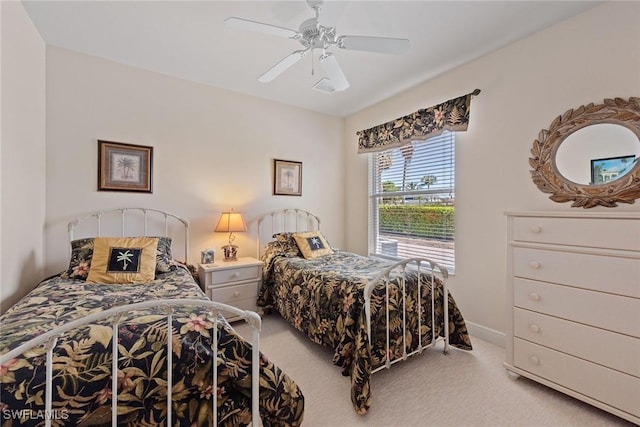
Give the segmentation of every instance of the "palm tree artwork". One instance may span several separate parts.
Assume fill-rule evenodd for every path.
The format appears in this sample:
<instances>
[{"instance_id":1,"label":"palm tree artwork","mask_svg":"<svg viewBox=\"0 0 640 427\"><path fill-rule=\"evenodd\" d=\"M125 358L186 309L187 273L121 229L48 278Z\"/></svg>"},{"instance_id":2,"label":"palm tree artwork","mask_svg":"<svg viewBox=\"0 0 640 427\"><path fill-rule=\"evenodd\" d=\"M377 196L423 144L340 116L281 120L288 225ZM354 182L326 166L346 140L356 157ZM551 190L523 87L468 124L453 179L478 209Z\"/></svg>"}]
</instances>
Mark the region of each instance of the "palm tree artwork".
<instances>
[{"instance_id":1,"label":"palm tree artwork","mask_svg":"<svg viewBox=\"0 0 640 427\"><path fill-rule=\"evenodd\" d=\"M283 169L283 175L282 186L288 188L293 188L294 186L294 174L290 169L286 168L287 169Z\"/></svg>"},{"instance_id":2,"label":"palm tree artwork","mask_svg":"<svg viewBox=\"0 0 640 427\"><path fill-rule=\"evenodd\" d=\"M133 174L136 169L136 163L131 156L122 156L117 159L116 164L117 168L121 174L121 178L125 180L129 180L133 178Z\"/></svg>"},{"instance_id":3,"label":"palm tree artwork","mask_svg":"<svg viewBox=\"0 0 640 427\"><path fill-rule=\"evenodd\" d=\"M132 262L132 257L135 255L129 250L124 251L118 252L117 257L117 262L122 262L123 264L122 270L125 271L127 270L127 265Z\"/></svg>"}]
</instances>

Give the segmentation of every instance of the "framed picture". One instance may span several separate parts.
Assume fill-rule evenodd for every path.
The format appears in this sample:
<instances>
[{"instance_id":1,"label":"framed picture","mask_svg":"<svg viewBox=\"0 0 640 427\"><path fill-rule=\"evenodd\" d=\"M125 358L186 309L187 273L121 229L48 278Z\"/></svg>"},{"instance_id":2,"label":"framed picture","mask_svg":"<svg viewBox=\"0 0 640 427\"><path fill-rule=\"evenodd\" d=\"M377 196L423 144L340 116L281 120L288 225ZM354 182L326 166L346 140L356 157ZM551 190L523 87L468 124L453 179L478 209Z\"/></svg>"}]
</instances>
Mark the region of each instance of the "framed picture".
<instances>
[{"instance_id":1,"label":"framed picture","mask_svg":"<svg viewBox=\"0 0 640 427\"><path fill-rule=\"evenodd\" d=\"M106 141L98 140L98 191L107 191L152 192L152 175L153 147Z\"/></svg>"},{"instance_id":2,"label":"framed picture","mask_svg":"<svg viewBox=\"0 0 640 427\"><path fill-rule=\"evenodd\" d=\"M284 195L301 196L302 192L302 162L274 159L274 186L273 195Z\"/></svg>"},{"instance_id":3,"label":"framed picture","mask_svg":"<svg viewBox=\"0 0 640 427\"><path fill-rule=\"evenodd\" d=\"M634 164L635 155L628 155L624 156L604 158L591 160L591 183L592 185L605 183L614 180L630 171Z\"/></svg>"},{"instance_id":4,"label":"framed picture","mask_svg":"<svg viewBox=\"0 0 640 427\"><path fill-rule=\"evenodd\" d=\"M213 249L206 249L202 251L201 252L201 263L204 264L210 264L214 263L215 254L215 250Z\"/></svg>"}]
</instances>

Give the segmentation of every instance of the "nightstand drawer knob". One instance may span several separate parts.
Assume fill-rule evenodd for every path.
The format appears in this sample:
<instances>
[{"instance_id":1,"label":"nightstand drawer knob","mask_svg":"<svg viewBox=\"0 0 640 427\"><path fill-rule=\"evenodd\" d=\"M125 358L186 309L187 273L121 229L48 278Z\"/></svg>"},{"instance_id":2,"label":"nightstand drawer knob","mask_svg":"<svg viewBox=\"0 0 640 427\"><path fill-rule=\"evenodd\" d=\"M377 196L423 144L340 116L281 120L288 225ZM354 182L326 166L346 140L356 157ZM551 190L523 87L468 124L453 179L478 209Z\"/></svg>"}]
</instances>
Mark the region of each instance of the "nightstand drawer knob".
<instances>
[{"instance_id":1,"label":"nightstand drawer knob","mask_svg":"<svg viewBox=\"0 0 640 427\"><path fill-rule=\"evenodd\" d=\"M540 299L540 295L534 292L531 292L529 295L530 299L534 301L539 301Z\"/></svg>"},{"instance_id":2,"label":"nightstand drawer knob","mask_svg":"<svg viewBox=\"0 0 640 427\"><path fill-rule=\"evenodd\" d=\"M235 272L229 276L233 279L234 279L240 276L241 275L237 272Z\"/></svg>"},{"instance_id":3,"label":"nightstand drawer knob","mask_svg":"<svg viewBox=\"0 0 640 427\"><path fill-rule=\"evenodd\" d=\"M530 260L529 265L532 269L538 269L542 266L541 265L539 262L535 261L531 261Z\"/></svg>"},{"instance_id":4,"label":"nightstand drawer knob","mask_svg":"<svg viewBox=\"0 0 640 427\"><path fill-rule=\"evenodd\" d=\"M540 328L539 326L535 324L531 324L529 328L530 328L531 331L535 333L539 333L540 332Z\"/></svg>"},{"instance_id":5,"label":"nightstand drawer knob","mask_svg":"<svg viewBox=\"0 0 640 427\"><path fill-rule=\"evenodd\" d=\"M530 362L534 365L540 365L540 360L537 356L533 355L531 356L530 357Z\"/></svg>"},{"instance_id":6,"label":"nightstand drawer knob","mask_svg":"<svg viewBox=\"0 0 640 427\"><path fill-rule=\"evenodd\" d=\"M531 224L530 229L531 232L536 234L541 232L542 230L542 228L540 226L536 225L532 225Z\"/></svg>"},{"instance_id":7,"label":"nightstand drawer knob","mask_svg":"<svg viewBox=\"0 0 640 427\"><path fill-rule=\"evenodd\" d=\"M236 297L240 296L240 292L238 291L234 291L233 294L234 297Z\"/></svg>"}]
</instances>

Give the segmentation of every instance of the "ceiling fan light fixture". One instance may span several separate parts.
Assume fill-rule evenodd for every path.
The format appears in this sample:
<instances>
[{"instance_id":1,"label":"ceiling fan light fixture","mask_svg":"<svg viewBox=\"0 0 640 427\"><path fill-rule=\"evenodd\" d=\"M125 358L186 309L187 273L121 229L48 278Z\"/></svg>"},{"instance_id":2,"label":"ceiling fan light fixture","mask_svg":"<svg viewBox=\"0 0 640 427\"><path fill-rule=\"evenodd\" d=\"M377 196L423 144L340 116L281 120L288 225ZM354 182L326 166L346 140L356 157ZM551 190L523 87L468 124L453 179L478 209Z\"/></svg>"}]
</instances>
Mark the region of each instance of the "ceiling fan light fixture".
<instances>
[{"instance_id":1,"label":"ceiling fan light fixture","mask_svg":"<svg viewBox=\"0 0 640 427\"><path fill-rule=\"evenodd\" d=\"M345 90L350 87L350 85L343 72L335 57L332 53L325 53L320 57L320 61L323 69L336 91L341 91Z\"/></svg>"},{"instance_id":2,"label":"ceiling fan light fixture","mask_svg":"<svg viewBox=\"0 0 640 427\"><path fill-rule=\"evenodd\" d=\"M317 91L329 94L335 92L335 89L328 78L324 77L316 83L313 87L313 89L317 90Z\"/></svg>"}]
</instances>

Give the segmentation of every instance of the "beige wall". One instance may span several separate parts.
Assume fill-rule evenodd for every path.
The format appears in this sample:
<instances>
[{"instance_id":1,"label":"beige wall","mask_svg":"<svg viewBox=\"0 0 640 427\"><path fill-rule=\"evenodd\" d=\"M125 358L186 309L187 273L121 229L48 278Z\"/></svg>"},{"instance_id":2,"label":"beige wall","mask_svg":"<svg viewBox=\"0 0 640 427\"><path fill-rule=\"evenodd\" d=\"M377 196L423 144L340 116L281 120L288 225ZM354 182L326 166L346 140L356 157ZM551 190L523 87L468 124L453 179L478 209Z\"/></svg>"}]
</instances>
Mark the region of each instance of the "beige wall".
<instances>
[{"instance_id":1,"label":"beige wall","mask_svg":"<svg viewBox=\"0 0 640 427\"><path fill-rule=\"evenodd\" d=\"M192 221L191 261L197 260L201 249L212 246L219 250L226 237L211 233L220 211L233 207L246 213L251 232L237 235L242 255L255 255L253 219L261 212L285 206L303 207L321 215L326 234L333 244L359 253L367 252L367 157L356 155L356 131L478 89L483 92L473 100L470 130L457 136L457 270L451 281L452 291L473 328L499 337L504 328L505 300L505 210L571 210L568 204L553 203L531 183L528 165L529 150L539 131L567 109L613 96L640 96L640 2L610 2L479 59L349 117L347 121L153 73L52 47L46 50L46 165L45 169L44 128L44 46L19 3L2 2L2 138L0 155L2 195L1 238L3 307L7 306L45 275L64 269L67 255L66 223L74 217L98 209L133 205L167 209ZM155 150L153 194L96 192L97 139L152 145ZM277 158L304 161L303 197L271 196L271 160ZM46 244L47 269L43 273L43 233ZM637 212L638 203L616 209ZM27 62L17 73L13 59ZM43 174L46 168L46 192Z\"/></svg>"},{"instance_id":2,"label":"beige wall","mask_svg":"<svg viewBox=\"0 0 640 427\"><path fill-rule=\"evenodd\" d=\"M554 203L534 185L530 177L528 162L531 145L541 129L548 128L553 119L567 110L591 102L601 102L604 98L640 96L640 2L609 2L501 49L349 117L345 125L345 155L347 164L346 189L347 249L364 253L367 249L367 227L364 219L367 214L367 156L357 154L355 132L478 89L483 92L473 99L470 125L467 132L456 134L457 171L456 212L456 275L450 280L452 292L468 321L499 342L505 323L506 280L505 276L506 220L503 213L510 210L572 210L569 204ZM624 211L639 211L640 203L615 208Z\"/></svg>"},{"instance_id":3,"label":"beige wall","mask_svg":"<svg viewBox=\"0 0 640 427\"><path fill-rule=\"evenodd\" d=\"M44 276L44 243L43 228L45 219L45 46L20 2L4 2L0 3L1 18L1 89L0 190L1 207L0 228L0 314L26 293Z\"/></svg>"},{"instance_id":4,"label":"beige wall","mask_svg":"<svg viewBox=\"0 0 640 427\"><path fill-rule=\"evenodd\" d=\"M256 256L255 219L262 212L285 207L302 207L317 213L323 220L323 229L332 243L342 246L344 231L344 155L342 146L343 120L127 66L50 46L47 50L47 203L46 230L47 275L55 273L67 266L67 222L76 216L102 209L126 206L139 206L164 209L191 221L190 261L196 262L202 249L213 246L219 256L228 236L213 233L220 212L231 208L244 213L250 228L249 233L236 233L241 256ZM97 139L154 146L153 194L97 192ZM272 162L273 158L303 161L303 197L272 195Z\"/></svg>"}]
</instances>

